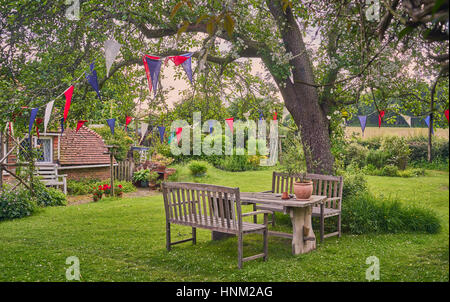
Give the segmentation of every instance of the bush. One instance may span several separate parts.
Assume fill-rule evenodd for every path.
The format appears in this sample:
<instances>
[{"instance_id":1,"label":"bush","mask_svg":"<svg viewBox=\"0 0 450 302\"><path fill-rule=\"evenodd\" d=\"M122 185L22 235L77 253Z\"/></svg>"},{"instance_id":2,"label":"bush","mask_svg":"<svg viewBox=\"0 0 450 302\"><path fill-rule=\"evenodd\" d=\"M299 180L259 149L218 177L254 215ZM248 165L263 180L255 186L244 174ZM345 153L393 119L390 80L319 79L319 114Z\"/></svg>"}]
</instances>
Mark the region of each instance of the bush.
<instances>
[{"instance_id":1,"label":"bush","mask_svg":"<svg viewBox=\"0 0 450 302\"><path fill-rule=\"evenodd\" d=\"M56 206L63 206L67 205L67 199L65 194L61 190L54 188L48 188L41 182L37 180L33 182L33 187L36 199L36 204L41 207Z\"/></svg>"},{"instance_id":2,"label":"bush","mask_svg":"<svg viewBox=\"0 0 450 302\"><path fill-rule=\"evenodd\" d=\"M367 154L369 150L365 147L355 142L353 142L348 145L345 151L344 162L345 166L347 166L351 164L351 163L355 163L361 168L366 164L366 160Z\"/></svg>"},{"instance_id":3,"label":"bush","mask_svg":"<svg viewBox=\"0 0 450 302\"><path fill-rule=\"evenodd\" d=\"M381 169L381 176L385 176L396 177L398 173L399 169L395 166L393 165L387 165Z\"/></svg>"},{"instance_id":4,"label":"bush","mask_svg":"<svg viewBox=\"0 0 450 302\"><path fill-rule=\"evenodd\" d=\"M371 165L379 169L385 166L387 162L389 155L388 153L382 150L370 150L368 154L366 159L366 163L367 165Z\"/></svg>"},{"instance_id":5,"label":"bush","mask_svg":"<svg viewBox=\"0 0 450 302\"><path fill-rule=\"evenodd\" d=\"M205 163L197 161L192 161L189 165L188 167L190 171L193 176L201 176L207 173L207 166Z\"/></svg>"},{"instance_id":6,"label":"bush","mask_svg":"<svg viewBox=\"0 0 450 302\"><path fill-rule=\"evenodd\" d=\"M115 128L115 133L116 134L112 135L111 130L108 126L103 126L99 128L95 128L91 129L101 135L107 145L114 145L118 147L115 150L115 159L120 162L126 158L131 146L133 143L133 139L128 136L128 135L122 128L118 127Z\"/></svg>"},{"instance_id":7,"label":"bush","mask_svg":"<svg viewBox=\"0 0 450 302\"><path fill-rule=\"evenodd\" d=\"M344 184L343 189L343 197L344 199L348 197L353 196L361 192L368 192L368 187L367 178L365 174L359 169L354 166L349 166L346 172L340 173L343 177Z\"/></svg>"},{"instance_id":8,"label":"bush","mask_svg":"<svg viewBox=\"0 0 450 302\"><path fill-rule=\"evenodd\" d=\"M409 159L410 151L409 147L405 138L397 136L389 136L384 138L380 149L388 154L387 161L388 164L393 165L397 167L401 170L406 169Z\"/></svg>"},{"instance_id":9,"label":"bush","mask_svg":"<svg viewBox=\"0 0 450 302\"><path fill-rule=\"evenodd\" d=\"M104 181L96 180L85 179L80 181L68 180L68 194L73 196L80 195L87 195L92 193L92 188L97 187L106 183L110 183L109 179ZM131 182L121 181L115 181L115 185L119 185L119 184L123 186L123 192L127 193L136 191L136 189Z\"/></svg>"},{"instance_id":10,"label":"bush","mask_svg":"<svg viewBox=\"0 0 450 302\"><path fill-rule=\"evenodd\" d=\"M32 215L36 211L37 207L35 203L31 197L29 190L25 189L20 189L12 190L8 187L4 187L2 192L0 195L0 221L8 219L22 218L23 217Z\"/></svg>"},{"instance_id":11,"label":"bush","mask_svg":"<svg viewBox=\"0 0 450 302\"><path fill-rule=\"evenodd\" d=\"M410 206L403 206L400 202L384 198L378 198L368 192L361 192L346 199L342 204L342 225L343 231L354 234L377 233L395 233L408 232L437 233L440 229L440 222L436 214L432 211L428 209Z\"/></svg>"}]
</instances>

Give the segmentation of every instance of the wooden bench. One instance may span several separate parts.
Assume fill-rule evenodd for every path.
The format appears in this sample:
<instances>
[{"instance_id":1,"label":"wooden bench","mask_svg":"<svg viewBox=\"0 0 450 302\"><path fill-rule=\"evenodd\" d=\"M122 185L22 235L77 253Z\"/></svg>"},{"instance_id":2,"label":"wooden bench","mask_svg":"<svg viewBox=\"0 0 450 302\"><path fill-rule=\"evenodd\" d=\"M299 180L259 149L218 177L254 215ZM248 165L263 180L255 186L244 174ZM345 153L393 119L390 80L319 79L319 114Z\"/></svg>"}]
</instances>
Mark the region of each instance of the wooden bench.
<instances>
[{"instance_id":1,"label":"wooden bench","mask_svg":"<svg viewBox=\"0 0 450 302\"><path fill-rule=\"evenodd\" d=\"M162 185L166 217L166 247L169 252L172 246L181 243L191 241L196 245L196 228L201 228L224 233L237 235L238 239L238 267L242 268L242 263L259 258L267 259L268 255L268 227L267 229L269 211L256 211L248 213L241 213L240 193L239 188L231 188L213 185L192 183L172 183L164 182ZM243 235L251 233L263 233L263 253L245 258L243 258ZM176 242L171 242L171 233L170 228L171 224L183 225L192 227L192 238L183 240ZM260 214L264 214L264 225L248 222L243 222L243 217L250 216L254 216Z\"/></svg>"},{"instance_id":2,"label":"wooden bench","mask_svg":"<svg viewBox=\"0 0 450 302\"><path fill-rule=\"evenodd\" d=\"M67 175L59 175L58 172L57 165L55 164L49 164L45 165L40 164L36 165L36 170L35 175L41 177L42 182L47 186L54 186L59 188L61 186L63 187L63 191L67 196L67 181L66 179Z\"/></svg>"},{"instance_id":3,"label":"wooden bench","mask_svg":"<svg viewBox=\"0 0 450 302\"><path fill-rule=\"evenodd\" d=\"M287 192L290 194L294 194L293 182L301 180L308 179L313 181L313 195L323 195L329 197L321 206L313 207L312 217L320 217L320 241L323 242L323 239L336 235L341 236L341 213L343 184L343 176L334 176L314 174L296 174L290 175L286 173L273 172L272 183L272 190L266 192L279 193ZM334 216L338 216L338 220L337 231L325 235L324 224L325 219ZM272 225L275 225L275 212L283 212L282 208L278 206L258 205L254 205L254 210L264 210L272 212ZM255 224L258 221L254 220Z\"/></svg>"}]
</instances>

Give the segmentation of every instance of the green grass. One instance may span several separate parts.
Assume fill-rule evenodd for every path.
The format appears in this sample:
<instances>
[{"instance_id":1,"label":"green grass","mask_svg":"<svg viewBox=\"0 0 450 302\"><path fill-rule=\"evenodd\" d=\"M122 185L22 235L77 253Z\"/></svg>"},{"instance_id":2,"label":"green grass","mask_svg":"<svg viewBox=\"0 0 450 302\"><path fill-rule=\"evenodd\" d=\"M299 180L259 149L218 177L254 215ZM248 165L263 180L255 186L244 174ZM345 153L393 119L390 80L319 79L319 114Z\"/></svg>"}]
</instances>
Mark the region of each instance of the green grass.
<instances>
[{"instance_id":1,"label":"green grass","mask_svg":"<svg viewBox=\"0 0 450 302\"><path fill-rule=\"evenodd\" d=\"M269 242L269 260L265 262L258 260L245 263L242 270L237 270L237 250L236 237L218 242L212 242L208 231L199 229L197 246L187 243L175 246L171 252L165 251L165 214L161 195L131 199L108 199L95 203L67 207L47 208L30 217L0 223L0 281L65 281L65 270L70 266L65 263L67 257L76 256L80 259L81 281L365 281L366 258L373 255L380 259L380 281L449 281L449 275L449 175L445 172L428 172L427 177L411 178L368 177L371 191L395 197L405 203L413 203L433 208L442 220L442 232L434 234L345 235L341 238L329 238L314 251L306 255L292 256L289 240L270 237ZM183 172L186 167L177 167L183 170L181 180L211 183L241 188L241 191L260 191L270 189L272 171L225 172L209 167L207 176L195 179ZM249 235L244 238L244 256L261 252L262 244L261 235ZM190 227L173 226L173 240L187 239L190 234Z\"/></svg>"}]
</instances>

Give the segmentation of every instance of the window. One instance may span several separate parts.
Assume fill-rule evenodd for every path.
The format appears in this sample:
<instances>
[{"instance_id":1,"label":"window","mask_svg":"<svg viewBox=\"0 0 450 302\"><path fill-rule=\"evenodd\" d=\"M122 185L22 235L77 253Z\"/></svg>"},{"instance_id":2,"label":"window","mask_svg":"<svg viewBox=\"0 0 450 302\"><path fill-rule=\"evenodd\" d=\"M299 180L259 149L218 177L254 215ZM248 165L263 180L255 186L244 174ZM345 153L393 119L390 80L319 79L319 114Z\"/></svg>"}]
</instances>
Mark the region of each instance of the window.
<instances>
[{"instance_id":1,"label":"window","mask_svg":"<svg viewBox=\"0 0 450 302\"><path fill-rule=\"evenodd\" d=\"M50 138L39 138L35 140L37 148L39 146L38 150L41 151L37 160L38 163L52 163L53 159L52 152L52 139Z\"/></svg>"}]
</instances>

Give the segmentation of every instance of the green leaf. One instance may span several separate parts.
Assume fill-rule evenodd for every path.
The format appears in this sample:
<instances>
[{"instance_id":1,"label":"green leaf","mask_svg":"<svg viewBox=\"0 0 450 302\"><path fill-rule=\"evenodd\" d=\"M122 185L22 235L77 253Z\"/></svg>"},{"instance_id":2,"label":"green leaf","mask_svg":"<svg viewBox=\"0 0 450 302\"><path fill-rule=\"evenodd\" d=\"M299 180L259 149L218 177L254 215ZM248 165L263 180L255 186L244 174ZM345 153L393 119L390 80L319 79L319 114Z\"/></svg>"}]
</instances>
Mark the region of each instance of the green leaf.
<instances>
[{"instance_id":1,"label":"green leaf","mask_svg":"<svg viewBox=\"0 0 450 302\"><path fill-rule=\"evenodd\" d=\"M405 27L398 35L398 38L401 39L408 34L412 32L414 28L409 26Z\"/></svg>"},{"instance_id":2,"label":"green leaf","mask_svg":"<svg viewBox=\"0 0 450 302\"><path fill-rule=\"evenodd\" d=\"M229 37L231 38L233 35L235 24L235 22L233 18L228 14L225 16L224 23L224 27L227 32Z\"/></svg>"},{"instance_id":3,"label":"green leaf","mask_svg":"<svg viewBox=\"0 0 450 302\"><path fill-rule=\"evenodd\" d=\"M184 21L183 26L178 29L177 34L177 40L178 40L181 34L185 32L186 32L186 31L189 26L190 25L188 21Z\"/></svg>"}]
</instances>

